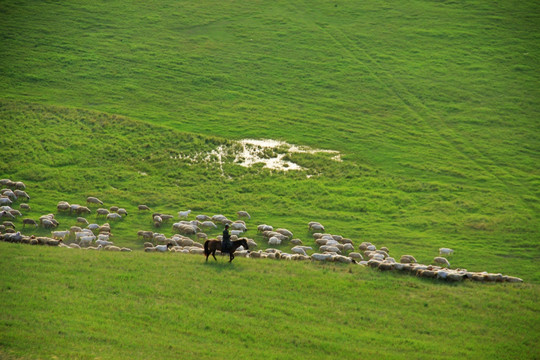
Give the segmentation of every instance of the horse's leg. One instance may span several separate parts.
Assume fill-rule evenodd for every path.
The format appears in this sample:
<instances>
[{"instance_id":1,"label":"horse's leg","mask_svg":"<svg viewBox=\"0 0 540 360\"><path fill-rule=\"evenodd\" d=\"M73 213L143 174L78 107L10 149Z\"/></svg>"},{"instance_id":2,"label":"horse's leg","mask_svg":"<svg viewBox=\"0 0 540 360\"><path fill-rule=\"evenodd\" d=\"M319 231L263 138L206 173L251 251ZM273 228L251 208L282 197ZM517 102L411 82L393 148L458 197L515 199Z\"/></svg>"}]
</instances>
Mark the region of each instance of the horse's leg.
<instances>
[{"instance_id":1,"label":"horse's leg","mask_svg":"<svg viewBox=\"0 0 540 360\"><path fill-rule=\"evenodd\" d=\"M212 255L215 260L216 262L217 260L217 258L215 256L216 250L214 249L212 253Z\"/></svg>"},{"instance_id":2,"label":"horse's leg","mask_svg":"<svg viewBox=\"0 0 540 360\"><path fill-rule=\"evenodd\" d=\"M233 262L232 261L234 258L233 252L230 253L230 258L229 262Z\"/></svg>"}]
</instances>

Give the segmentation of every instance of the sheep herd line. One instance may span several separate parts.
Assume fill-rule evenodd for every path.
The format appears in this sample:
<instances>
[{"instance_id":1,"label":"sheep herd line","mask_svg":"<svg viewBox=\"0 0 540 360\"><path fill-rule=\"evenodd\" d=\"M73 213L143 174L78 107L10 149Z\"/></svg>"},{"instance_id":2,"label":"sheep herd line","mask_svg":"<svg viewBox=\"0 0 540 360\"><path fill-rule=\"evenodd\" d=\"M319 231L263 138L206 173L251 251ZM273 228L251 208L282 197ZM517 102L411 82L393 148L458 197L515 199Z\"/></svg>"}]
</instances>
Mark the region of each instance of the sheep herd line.
<instances>
[{"instance_id":1,"label":"sheep herd line","mask_svg":"<svg viewBox=\"0 0 540 360\"><path fill-rule=\"evenodd\" d=\"M506 275L483 272L471 272L464 269L451 269L447 257L453 255L453 250L448 248L440 248L438 256L434 257L433 264L426 265L418 263L412 255L403 255L397 262L387 247L377 248L373 243L362 242L356 251L353 241L340 235L327 234L323 225L318 222L309 222L307 226L318 249L316 253L311 246L305 246L301 240L294 237L292 232L283 228L274 229L272 225L262 224L257 227L258 232L269 246L278 246L288 243L292 246L289 253L272 247L257 251L258 244L252 239L243 237L247 241L248 249L240 246L234 254L245 258L327 262L335 262L369 267L384 271L401 271L425 278L431 278L449 281L460 281L468 279L475 281L496 282L523 282L520 278ZM130 248L115 246L112 240L111 226L108 222L101 225L91 223L81 215L93 213L92 207L103 206L103 202L94 196L86 198L87 206L60 201L57 205L57 211L76 215L77 224L65 230L56 230L60 225L53 213L42 215L38 220L22 218L23 229L26 225L51 229L51 237L24 235L17 231L13 220L22 217L22 212L11 207L20 199L30 200L24 183L1 178L0 183L3 188L0 192L0 219L9 219L0 225L0 241L36 245L47 245L72 249L101 250L124 252L132 252ZM144 241L143 247L145 252L171 252L204 255L204 247L199 241L207 240L206 229L217 230L219 225L230 225L231 241L237 241L248 228L243 218L250 220L251 216L245 211L237 211L238 220L231 220L223 215L197 215L194 220L188 220L192 210L178 212L179 221L172 224L173 236L169 237L153 230L139 230L136 235ZM118 221L128 215L127 209L113 206L108 209L100 207L95 210L96 216L112 221ZM152 213L151 218L154 228L160 228L176 217L170 214ZM151 211L147 205L138 205L138 211L143 212ZM25 203L18 203L21 210L30 210L30 206Z\"/></svg>"}]
</instances>

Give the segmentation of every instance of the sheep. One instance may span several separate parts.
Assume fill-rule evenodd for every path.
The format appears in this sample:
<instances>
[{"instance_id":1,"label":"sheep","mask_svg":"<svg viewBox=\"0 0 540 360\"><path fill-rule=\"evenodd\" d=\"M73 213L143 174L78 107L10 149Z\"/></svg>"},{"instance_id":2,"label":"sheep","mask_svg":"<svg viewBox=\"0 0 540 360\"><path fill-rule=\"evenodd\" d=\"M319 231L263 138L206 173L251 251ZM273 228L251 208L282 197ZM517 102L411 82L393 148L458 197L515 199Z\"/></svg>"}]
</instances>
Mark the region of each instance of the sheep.
<instances>
[{"instance_id":1,"label":"sheep","mask_svg":"<svg viewBox=\"0 0 540 360\"><path fill-rule=\"evenodd\" d=\"M311 231L324 232L325 230L324 226L318 222L312 222L308 223L308 229Z\"/></svg>"},{"instance_id":2,"label":"sheep","mask_svg":"<svg viewBox=\"0 0 540 360\"><path fill-rule=\"evenodd\" d=\"M110 213L109 210L102 208L98 208L96 211L97 215L95 216L103 215L105 216L109 214Z\"/></svg>"},{"instance_id":3,"label":"sheep","mask_svg":"<svg viewBox=\"0 0 540 360\"><path fill-rule=\"evenodd\" d=\"M14 190L14 194L19 198L23 197L27 199L25 200L30 200L30 196L24 191L20 190Z\"/></svg>"},{"instance_id":4,"label":"sheep","mask_svg":"<svg viewBox=\"0 0 540 360\"><path fill-rule=\"evenodd\" d=\"M352 244L348 243L347 243L343 245L343 251L350 251L354 250L354 246Z\"/></svg>"},{"instance_id":5,"label":"sheep","mask_svg":"<svg viewBox=\"0 0 540 360\"><path fill-rule=\"evenodd\" d=\"M113 251L120 252L121 250L121 248L116 246L110 245L106 245L108 246L104 246L104 250L109 251Z\"/></svg>"},{"instance_id":6,"label":"sheep","mask_svg":"<svg viewBox=\"0 0 540 360\"><path fill-rule=\"evenodd\" d=\"M327 252L334 252L338 254L341 254L341 252L339 248L335 246L324 245L320 247L320 251Z\"/></svg>"},{"instance_id":7,"label":"sheep","mask_svg":"<svg viewBox=\"0 0 540 360\"><path fill-rule=\"evenodd\" d=\"M293 239L289 242L293 245L301 245L304 243L299 239Z\"/></svg>"},{"instance_id":8,"label":"sheep","mask_svg":"<svg viewBox=\"0 0 540 360\"><path fill-rule=\"evenodd\" d=\"M400 261L400 263L406 264L413 263L417 263L416 259L411 255L402 255Z\"/></svg>"},{"instance_id":9,"label":"sheep","mask_svg":"<svg viewBox=\"0 0 540 360\"><path fill-rule=\"evenodd\" d=\"M119 207L117 206L111 206L109 209L110 212L117 212L119 209Z\"/></svg>"},{"instance_id":10,"label":"sheep","mask_svg":"<svg viewBox=\"0 0 540 360\"><path fill-rule=\"evenodd\" d=\"M22 216L22 213L20 211L13 209L8 211L10 212L9 213L14 216Z\"/></svg>"},{"instance_id":11,"label":"sheep","mask_svg":"<svg viewBox=\"0 0 540 360\"><path fill-rule=\"evenodd\" d=\"M121 208L120 207L117 211L117 213L123 216L127 216L128 214L126 210L127 209Z\"/></svg>"},{"instance_id":12,"label":"sheep","mask_svg":"<svg viewBox=\"0 0 540 360\"><path fill-rule=\"evenodd\" d=\"M212 221L217 222L222 222L228 219L224 216L225 215L219 214L217 215L213 215L211 219Z\"/></svg>"},{"instance_id":13,"label":"sheep","mask_svg":"<svg viewBox=\"0 0 540 360\"><path fill-rule=\"evenodd\" d=\"M0 205L12 205L13 202L7 197L0 197Z\"/></svg>"},{"instance_id":14,"label":"sheep","mask_svg":"<svg viewBox=\"0 0 540 360\"><path fill-rule=\"evenodd\" d=\"M150 210L150 208L146 205L138 205L138 210Z\"/></svg>"},{"instance_id":15,"label":"sheep","mask_svg":"<svg viewBox=\"0 0 540 360\"><path fill-rule=\"evenodd\" d=\"M204 228L212 228L217 229L217 225L214 222L210 221L205 221L201 223L201 227Z\"/></svg>"},{"instance_id":16,"label":"sheep","mask_svg":"<svg viewBox=\"0 0 540 360\"><path fill-rule=\"evenodd\" d=\"M287 239L292 239L293 237L293 233L290 231L286 229L282 228L279 228L275 231L277 232L284 235L285 236L289 238Z\"/></svg>"},{"instance_id":17,"label":"sheep","mask_svg":"<svg viewBox=\"0 0 540 360\"><path fill-rule=\"evenodd\" d=\"M63 241L62 239L58 240L49 239L46 244L50 246L57 246Z\"/></svg>"},{"instance_id":18,"label":"sheep","mask_svg":"<svg viewBox=\"0 0 540 360\"><path fill-rule=\"evenodd\" d=\"M268 244L271 245L280 245L282 241L278 238L274 236L270 238Z\"/></svg>"},{"instance_id":19,"label":"sheep","mask_svg":"<svg viewBox=\"0 0 540 360\"><path fill-rule=\"evenodd\" d=\"M43 219L42 218L41 223L44 228L52 228L56 227L54 222L51 220L47 219Z\"/></svg>"},{"instance_id":20,"label":"sheep","mask_svg":"<svg viewBox=\"0 0 540 360\"><path fill-rule=\"evenodd\" d=\"M34 220L29 218L25 218L24 220L23 218L23 229L27 224L29 225L33 225L37 228L38 227L38 223Z\"/></svg>"},{"instance_id":21,"label":"sheep","mask_svg":"<svg viewBox=\"0 0 540 360\"><path fill-rule=\"evenodd\" d=\"M87 203L91 203L96 204L103 205L103 202L97 198L95 197L90 197L92 196L88 197L87 198Z\"/></svg>"},{"instance_id":22,"label":"sheep","mask_svg":"<svg viewBox=\"0 0 540 360\"><path fill-rule=\"evenodd\" d=\"M69 236L70 232L71 231L65 230L67 231L55 231L51 232L53 239L60 239L64 240Z\"/></svg>"},{"instance_id":23,"label":"sheep","mask_svg":"<svg viewBox=\"0 0 540 360\"><path fill-rule=\"evenodd\" d=\"M119 250L122 252L132 252L132 249L125 247L123 247Z\"/></svg>"},{"instance_id":24,"label":"sheep","mask_svg":"<svg viewBox=\"0 0 540 360\"><path fill-rule=\"evenodd\" d=\"M98 239L95 243L98 245L102 245L104 247L111 245L113 245L113 242L105 240Z\"/></svg>"},{"instance_id":25,"label":"sheep","mask_svg":"<svg viewBox=\"0 0 540 360\"><path fill-rule=\"evenodd\" d=\"M185 218L187 218L191 212L191 210L186 210L188 211L180 211L178 212L178 216L180 219Z\"/></svg>"},{"instance_id":26,"label":"sheep","mask_svg":"<svg viewBox=\"0 0 540 360\"><path fill-rule=\"evenodd\" d=\"M15 226L13 222L8 221L4 221L2 224L3 224L3 226L7 228L7 227L11 227L11 228L15 229Z\"/></svg>"},{"instance_id":27,"label":"sheep","mask_svg":"<svg viewBox=\"0 0 540 360\"><path fill-rule=\"evenodd\" d=\"M106 217L107 220L115 220L120 219L123 217L120 214L116 213L109 213Z\"/></svg>"},{"instance_id":28,"label":"sheep","mask_svg":"<svg viewBox=\"0 0 540 360\"><path fill-rule=\"evenodd\" d=\"M95 236L91 235L89 236L84 236L80 237L79 241L79 245L82 247L83 246L87 246L91 245L91 243L95 240Z\"/></svg>"},{"instance_id":29,"label":"sheep","mask_svg":"<svg viewBox=\"0 0 540 360\"><path fill-rule=\"evenodd\" d=\"M296 246L292 248L291 251L295 253L307 256L306 250L301 247Z\"/></svg>"},{"instance_id":30,"label":"sheep","mask_svg":"<svg viewBox=\"0 0 540 360\"><path fill-rule=\"evenodd\" d=\"M81 238L85 236L93 236L93 233L88 229L83 229L83 231L77 232L75 232L75 240L77 241Z\"/></svg>"},{"instance_id":31,"label":"sheep","mask_svg":"<svg viewBox=\"0 0 540 360\"><path fill-rule=\"evenodd\" d=\"M251 218L250 214L245 211L238 211L237 213L238 217L245 217L249 219L251 219Z\"/></svg>"},{"instance_id":32,"label":"sheep","mask_svg":"<svg viewBox=\"0 0 540 360\"><path fill-rule=\"evenodd\" d=\"M92 223L93 224L89 224L87 227L87 229L93 231L98 230L100 226L98 224Z\"/></svg>"},{"instance_id":33,"label":"sheep","mask_svg":"<svg viewBox=\"0 0 540 360\"><path fill-rule=\"evenodd\" d=\"M208 221L212 219L210 217L206 215L201 214L196 216L196 219L200 221Z\"/></svg>"},{"instance_id":34,"label":"sheep","mask_svg":"<svg viewBox=\"0 0 540 360\"><path fill-rule=\"evenodd\" d=\"M372 245L370 242L362 242L359 246L359 250L363 251L368 250L368 247Z\"/></svg>"},{"instance_id":35,"label":"sheep","mask_svg":"<svg viewBox=\"0 0 540 360\"><path fill-rule=\"evenodd\" d=\"M89 224L88 220L83 217L77 217L76 221L79 223L86 224L88 225Z\"/></svg>"},{"instance_id":36,"label":"sheep","mask_svg":"<svg viewBox=\"0 0 540 360\"><path fill-rule=\"evenodd\" d=\"M263 224L260 225L259 224L257 228L258 232L273 231L273 227L269 225Z\"/></svg>"},{"instance_id":37,"label":"sheep","mask_svg":"<svg viewBox=\"0 0 540 360\"><path fill-rule=\"evenodd\" d=\"M235 222L230 225L231 229L232 230L236 230L247 231L247 228L245 224L239 222Z\"/></svg>"},{"instance_id":38,"label":"sheep","mask_svg":"<svg viewBox=\"0 0 540 360\"><path fill-rule=\"evenodd\" d=\"M78 206L74 211L78 214L88 213L89 215L91 212L91 211L88 207L84 206Z\"/></svg>"},{"instance_id":39,"label":"sheep","mask_svg":"<svg viewBox=\"0 0 540 360\"><path fill-rule=\"evenodd\" d=\"M160 225L163 221L162 219L159 215L155 215L153 218L154 223L160 223Z\"/></svg>"},{"instance_id":40,"label":"sheep","mask_svg":"<svg viewBox=\"0 0 540 360\"><path fill-rule=\"evenodd\" d=\"M9 189L6 189L2 191L2 195L7 197L14 202L17 200L17 196L13 191Z\"/></svg>"},{"instance_id":41,"label":"sheep","mask_svg":"<svg viewBox=\"0 0 540 360\"><path fill-rule=\"evenodd\" d=\"M448 260L446 258L442 257L435 257L433 261L436 263L442 264L448 267L450 266L450 264Z\"/></svg>"},{"instance_id":42,"label":"sheep","mask_svg":"<svg viewBox=\"0 0 540 360\"><path fill-rule=\"evenodd\" d=\"M22 203L18 206L20 206L20 209L29 210L31 210L31 208L28 204L24 203Z\"/></svg>"},{"instance_id":43,"label":"sheep","mask_svg":"<svg viewBox=\"0 0 540 360\"><path fill-rule=\"evenodd\" d=\"M110 236L109 234L100 234L102 233L98 234L98 240L102 240L107 241L109 240Z\"/></svg>"},{"instance_id":44,"label":"sheep","mask_svg":"<svg viewBox=\"0 0 540 360\"><path fill-rule=\"evenodd\" d=\"M328 261L332 259L332 255L331 254L327 254L315 253L311 255L311 259L319 261Z\"/></svg>"},{"instance_id":45,"label":"sheep","mask_svg":"<svg viewBox=\"0 0 540 360\"><path fill-rule=\"evenodd\" d=\"M173 215L161 214L160 217L162 218L163 222L173 219L174 217Z\"/></svg>"},{"instance_id":46,"label":"sheep","mask_svg":"<svg viewBox=\"0 0 540 360\"><path fill-rule=\"evenodd\" d=\"M156 251L163 252L165 252L169 250L172 246L170 243L166 245L156 245L155 247Z\"/></svg>"},{"instance_id":47,"label":"sheep","mask_svg":"<svg viewBox=\"0 0 540 360\"><path fill-rule=\"evenodd\" d=\"M350 257L354 259L355 259L363 260L363 258L361 254L357 252L351 252L350 254L349 252L349 257Z\"/></svg>"},{"instance_id":48,"label":"sheep","mask_svg":"<svg viewBox=\"0 0 540 360\"><path fill-rule=\"evenodd\" d=\"M453 255L454 250L449 248L439 248L439 255Z\"/></svg>"},{"instance_id":49,"label":"sheep","mask_svg":"<svg viewBox=\"0 0 540 360\"><path fill-rule=\"evenodd\" d=\"M0 218L4 218L15 219L15 216L10 213L11 212L5 211L0 211Z\"/></svg>"},{"instance_id":50,"label":"sheep","mask_svg":"<svg viewBox=\"0 0 540 360\"><path fill-rule=\"evenodd\" d=\"M16 183L15 181L15 185L16 189L24 190L26 189L26 185L21 181L17 181Z\"/></svg>"},{"instance_id":51,"label":"sheep","mask_svg":"<svg viewBox=\"0 0 540 360\"><path fill-rule=\"evenodd\" d=\"M69 247L74 248L80 249L81 248L78 244L74 243L72 243L68 245Z\"/></svg>"},{"instance_id":52,"label":"sheep","mask_svg":"<svg viewBox=\"0 0 540 360\"><path fill-rule=\"evenodd\" d=\"M208 236L206 235L208 234L201 232L199 232L196 234L197 238L201 239L205 239L206 240Z\"/></svg>"}]
</instances>

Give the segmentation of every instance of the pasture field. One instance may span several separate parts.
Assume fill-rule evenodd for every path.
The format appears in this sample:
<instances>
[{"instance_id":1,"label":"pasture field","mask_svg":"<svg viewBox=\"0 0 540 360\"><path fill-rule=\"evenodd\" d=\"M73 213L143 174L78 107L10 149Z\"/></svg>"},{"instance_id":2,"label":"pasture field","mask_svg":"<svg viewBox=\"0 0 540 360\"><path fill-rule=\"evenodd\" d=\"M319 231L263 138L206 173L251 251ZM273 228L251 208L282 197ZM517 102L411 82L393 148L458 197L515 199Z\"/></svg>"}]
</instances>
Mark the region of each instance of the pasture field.
<instances>
[{"instance_id":1,"label":"pasture field","mask_svg":"<svg viewBox=\"0 0 540 360\"><path fill-rule=\"evenodd\" d=\"M125 207L130 215L111 224L115 244L135 250L128 254L78 251L0 243L0 358L216 358L231 354L240 358L460 358L539 358L540 234L540 78L540 3L532 1L294 1L142 1L6 1L0 2L0 177L24 181L31 199L23 217L34 218L55 211L59 200L85 205L86 196L97 196L109 206ZM224 214L233 220L238 209L250 212L247 235L265 249L264 239L254 230L261 222L289 229L307 245L315 245L306 223L319 220L329 233L388 247L393 257L412 253L421 263L430 263L440 247L454 248L451 266L520 276L524 284L448 284L351 266L290 263L237 258L233 264L204 264L203 257L144 253L136 231L153 229L149 213L136 211L143 202L154 211L172 214L189 209L195 214ZM340 152L342 162L334 161L329 153L291 153L286 158L304 167L303 171L274 171L261 166L241 167L229 152L220 164L202 160L206 154L245 138L282 140L292 144ZM74 215L57 214L61 231L75 224ZM25 234L48 235L50 230L24 228L19 217L14 224ZM171 223L157 230L172 236ZM103 223L93 212L87 220Z\"/></svg>"},{"instance_id":2,"label":"pasture field","mask_svg":"<svg viewBox=\"0 0 540 360\"><path fill-rule=\"evenodd\" d=\"M381 273L368 268L331 265L238 258L231 265L224 262L204 264L199 256L140 252L126 253L93 252L0 243L2 268L11 270L0 272L1 285L0 300L4 310L0 339L3 349L2 355L15 358L140 359L188 358L209 359L234 357L244 359L412 358L417 359L532 359L538 357L538 293L533 284L483 284L471 283L449 284L390 273Z\"/></svg>"}]
</instances>

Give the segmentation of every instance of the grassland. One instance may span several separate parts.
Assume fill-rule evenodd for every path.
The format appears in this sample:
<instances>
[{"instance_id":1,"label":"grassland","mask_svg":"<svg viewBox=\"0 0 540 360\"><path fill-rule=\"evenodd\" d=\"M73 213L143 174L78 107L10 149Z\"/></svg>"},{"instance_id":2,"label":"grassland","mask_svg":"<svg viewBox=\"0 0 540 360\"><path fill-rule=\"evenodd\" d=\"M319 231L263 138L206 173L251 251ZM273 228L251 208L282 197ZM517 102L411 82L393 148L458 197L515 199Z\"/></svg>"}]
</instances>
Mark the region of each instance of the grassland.
<instances>
[{"instance_id":1,"label":"grassland","mask_svg":"<svg viewBox=\"0 0 540 360\"><path fill-rule=\"evenodd\" d=\"M191 358L206 359L235 357L245 359L283 359L374 358L456 359L533 358L538 356L537 338L538 330L537 294L533 290L534 285L480 285L471 283L452 285L377 272L365 268L316 265L308 263L279 263L239 258L231 265L222 262L205 264L197 257L187 255L134 253L128 254L98 253L0 243L2 266L11 272L2 271L0 299L8 313L3 316L1 342L17 355L32 349L31 357L136 359Z\"/></svg>"},{"instance_id":2,"label":"grassland","mask_svg":"<svg viewBox=\"0 0 540 360\"><path fill-rule=\"evenodd\" d=\"M390 2L188 2L63 2L3 1L0 5L0 143L0 177L26 182L32 209L23 215L34 218L53 211L59 199L82 204L91 195L128 209L130 216L112 225L116 243L138 250L143 246L135 231L152 228L149 215L136 212L136 204L146 203L156 211L174 214L189 207L196 213L233 215L240 209L252 214L251 229L261 222L288 228L308 244L313 244L305 225L312 220L323 222L329 232L391 248L392 255L414 254L420 262L430 262L440 246L454 247L453 266L521 276L527 284L514 286L447 285L349 267L257 262L240 259L230 268L220 265L203 266L199 257L77 253L0 244L1 302L6 305L0 314L0 355L13 357L126 358L212 357L211 342L219 354L232 353L244 358L345 357L418 358L539 358L539 185L540 119L539 40L540 6L535 2L432 1ZM329 154L292 154L291 159L310 170L303 172L275 172L261 167L243 168L227 158L224 177L217 165L173 158L208 151L242 138L269 138L341 152L343 163L331 161ZM73 216L59 214L61 229L76 224ZM247 234L263 246L262 238L250 229ZM228 310L245 297L239 313ZM232 346L222 341L223 331L233 338ZM24 229L25 233L47 234L45 230ZM170 226L161 230L170 236Z\"/></svg>"}]
</instances>

